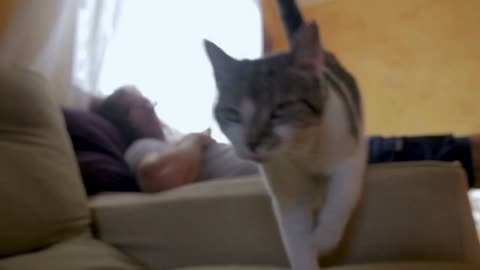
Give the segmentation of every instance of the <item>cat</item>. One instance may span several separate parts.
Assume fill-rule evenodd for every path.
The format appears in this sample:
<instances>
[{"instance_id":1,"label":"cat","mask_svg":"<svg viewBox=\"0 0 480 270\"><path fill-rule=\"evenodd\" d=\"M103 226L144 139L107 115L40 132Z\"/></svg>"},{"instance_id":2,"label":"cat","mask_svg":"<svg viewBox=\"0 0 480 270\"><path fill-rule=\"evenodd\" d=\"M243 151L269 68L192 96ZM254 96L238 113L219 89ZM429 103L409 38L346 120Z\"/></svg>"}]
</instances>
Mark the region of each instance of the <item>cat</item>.
<instances>
[{"instance_id":1,"label":"cat","mask_svg":"<svg viewBox=\"0 0 480 270\"><path fill-rule=\"evenodd\" d=\"M252 60L236 60L210 41L204 40L205 49L213 70L217 91L217 98L214 108L214 116L222 131L230 141L238 156L256 162L261 169L263 181L272 200L272 205L290 265L295 270L319 270L318 257L329 253L336 247L342 238L344 230L362 194L367 155L367 145L364 136L364 123L361 97L354 78L345 70L332 54L323 49L316 22L304 24L301 14L294 0L277 0L290 46L289 51Z\"/></svg>"}]
</instances>

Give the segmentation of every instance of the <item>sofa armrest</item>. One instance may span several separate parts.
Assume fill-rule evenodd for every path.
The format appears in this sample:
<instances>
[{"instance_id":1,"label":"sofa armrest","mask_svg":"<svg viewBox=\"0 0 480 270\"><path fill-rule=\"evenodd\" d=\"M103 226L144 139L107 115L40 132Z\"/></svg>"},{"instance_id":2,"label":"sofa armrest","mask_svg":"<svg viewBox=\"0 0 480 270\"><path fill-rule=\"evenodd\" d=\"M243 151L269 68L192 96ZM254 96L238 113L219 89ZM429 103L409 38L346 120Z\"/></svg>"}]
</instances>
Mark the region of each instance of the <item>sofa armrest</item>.
<instances>
[{"instance_id":1,"label":"sofa armrest","mask_svg":"<svg viewBox=\"0 0 480 270\"><path fill-rule=\"evenodd\" d=\"M258 177L197 183L154 195L134 193L106 194L95 197L90 201L97 232L99 238L118 247L128 254L144 263L150 269L167 269L184 266L233 264L286 266L287 262L268 198ZM468 201L465 175L458 164L434 162L416 162L378 165L370 166L367 173L365 195L350 224L341 245L331 256L322 259L325 266L331 265L393 261L431 260L441 260L477 262L480 252Z\"/></svg>"},{"instance_id":2,"label":"sofa armrest","mask_svg":"<svg viewBox=\"0 0 480 270\"><path fill-rule=\"evenodd\" d=\"M378 164L369 166L366 177L366 185L363 198L350 223L340 247L330 256L324 259L324 265L349 264L400 261L458 261L472 263L480 263L480 248L474 225L468 194L466 175L459 162L443 162L421 161Z\"/></svg>"}]
</instances>

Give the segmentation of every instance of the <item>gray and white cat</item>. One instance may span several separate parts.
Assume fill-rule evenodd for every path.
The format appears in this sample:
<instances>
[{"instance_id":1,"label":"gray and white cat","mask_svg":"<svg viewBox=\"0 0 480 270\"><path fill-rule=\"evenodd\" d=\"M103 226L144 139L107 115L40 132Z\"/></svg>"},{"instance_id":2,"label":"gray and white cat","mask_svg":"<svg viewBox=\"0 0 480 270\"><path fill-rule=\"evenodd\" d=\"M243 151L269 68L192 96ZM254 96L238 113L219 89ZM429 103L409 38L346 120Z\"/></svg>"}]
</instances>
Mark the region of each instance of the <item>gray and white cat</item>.
<instances>
[{"instance_id":1,"label":"gray and white cat","mask_svg":"<svg viewBox=\"0 0 480 270\"><path fill-rule=\"evenodd\" d=\"M342 237L346 225L361 195L362 191L367 149L364 133L361 98L354 79L338 62L333 55L322 48L316 23L305 24L297 22L299 29L295 29L295 22L283 23L290 38L290 51L254 60L236 60L210 41L205 41L206 51L213 67L218 93L214 113L222 131L227 137L240 157L257 162L261 169L266 187L272 199L272 203L290 263L294 270L319 270L317 256L326 254L337 246ZM283 16L289 13L302 18L293 0L279 0L278 3Z\"/></svg>"}]
</instances>

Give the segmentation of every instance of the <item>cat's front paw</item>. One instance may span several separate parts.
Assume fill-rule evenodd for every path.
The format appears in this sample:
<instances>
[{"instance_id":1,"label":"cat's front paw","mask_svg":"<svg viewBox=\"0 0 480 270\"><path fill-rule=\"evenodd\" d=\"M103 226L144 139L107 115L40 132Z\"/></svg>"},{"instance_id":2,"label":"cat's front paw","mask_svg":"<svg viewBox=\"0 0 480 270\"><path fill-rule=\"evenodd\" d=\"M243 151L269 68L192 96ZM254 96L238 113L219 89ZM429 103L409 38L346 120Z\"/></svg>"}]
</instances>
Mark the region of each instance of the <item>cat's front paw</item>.
<instances>
[{"instance_id":1,"label":"cat's front paw","mask_svg":"<svg viewBox=\"0 0 480 270\"><path fill-rule=\"evenodd\" d=\"M314 248L319 256L326 255L331 252L337 247L341 240L343 235L343 231L339 228L324 226L318 226L313 233L313 244Z\"/></svg>"}]
</instances>

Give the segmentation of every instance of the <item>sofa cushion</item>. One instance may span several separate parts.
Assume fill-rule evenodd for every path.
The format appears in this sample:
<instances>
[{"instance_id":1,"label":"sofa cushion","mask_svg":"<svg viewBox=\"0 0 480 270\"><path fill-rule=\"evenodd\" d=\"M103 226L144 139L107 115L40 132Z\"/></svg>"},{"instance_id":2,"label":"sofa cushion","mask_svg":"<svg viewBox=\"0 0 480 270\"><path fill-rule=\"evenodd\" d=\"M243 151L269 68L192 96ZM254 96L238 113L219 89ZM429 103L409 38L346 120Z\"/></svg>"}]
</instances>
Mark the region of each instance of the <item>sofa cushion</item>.
<instances>
[{"instance_id":1,"label":"sofa cushion","mask_svg":"<svg viewBox=\"0 0 480 270\"><path fill-rule=\"evenodd\" d=\"M101 270L105 269L126 270L133 270L142 269L139 264L133 261L115 249L97 240L85 238L76 238L53 245L46 249L36 252L7 258L0 260L0 269L5 270L24 270L28 269L49 270Z\"/></svg>"},{"instance_id":2,"label":"sofa cushion","mask_svg":"<svg viewBox=\"0 0 480 270\"><path fill-rule=\"evenodd\" d=\"M98 234L101 239L120 247L131 256L140 260L151 268L155 266L167 269L196 265L250 264L257 265L288 265L269 199L258 176L220 181L212 181L191 184L157 194L118 194L97 196L90 201ZM459 164L442 162L402 162L398 163L371 165L367 170L365 193L340 245L330 256L322 258L322 265L330 266L398 261L446 261L479 262L480 249L468 201L465 173Z\"/></svg>"},{"instance_id":3,"label":"sofa cushion","mask_svg":"<svg viewBox=\"0 0 480 270\"><path fill-rule=\"evenodd\" d=\"M90 220L86 194L82 184L70 141L66 133L64 123L58 109L46 88L46 81L37 75L27 71L1 69L0 74L0 99L2 103L0 107L0 202L0 257L9 256L42 248L78 234L88 233Z\"/></svg>"},{"instance_id":4,"label":"sofa cushion","mask_svg":"<svg viewBox=\"0 0 480 270\"><path fill-rule=\"evenodd\" d=\"M321 269L336 270L475 270L480 268L479 265L460 263L431 262L403 262L401 263L389 263L375 264L353 265L333 267L323 268ZM209 267L208 266L204 267L196 267L178 268L174 270L288 270L287 268L269 267L258 267L250 266L252 267L232 266L213 266Z\"/></svg>"},{"instance_id":5,"label":"sofa cushion","mask_svg":"<svg viewBox=\"0 0 480 270\"><path fill-rule=\"evenodd\" d=\"M117 128L107 120L99 116L92 112L86 110L67 108L62 108L62 112L64 117L68 133L71 139L84 184L88 195L92 195L106 191L140 191L133 174L124 159L123 154L128 145L125 138Z\"/></svg>"}]
</instances>

